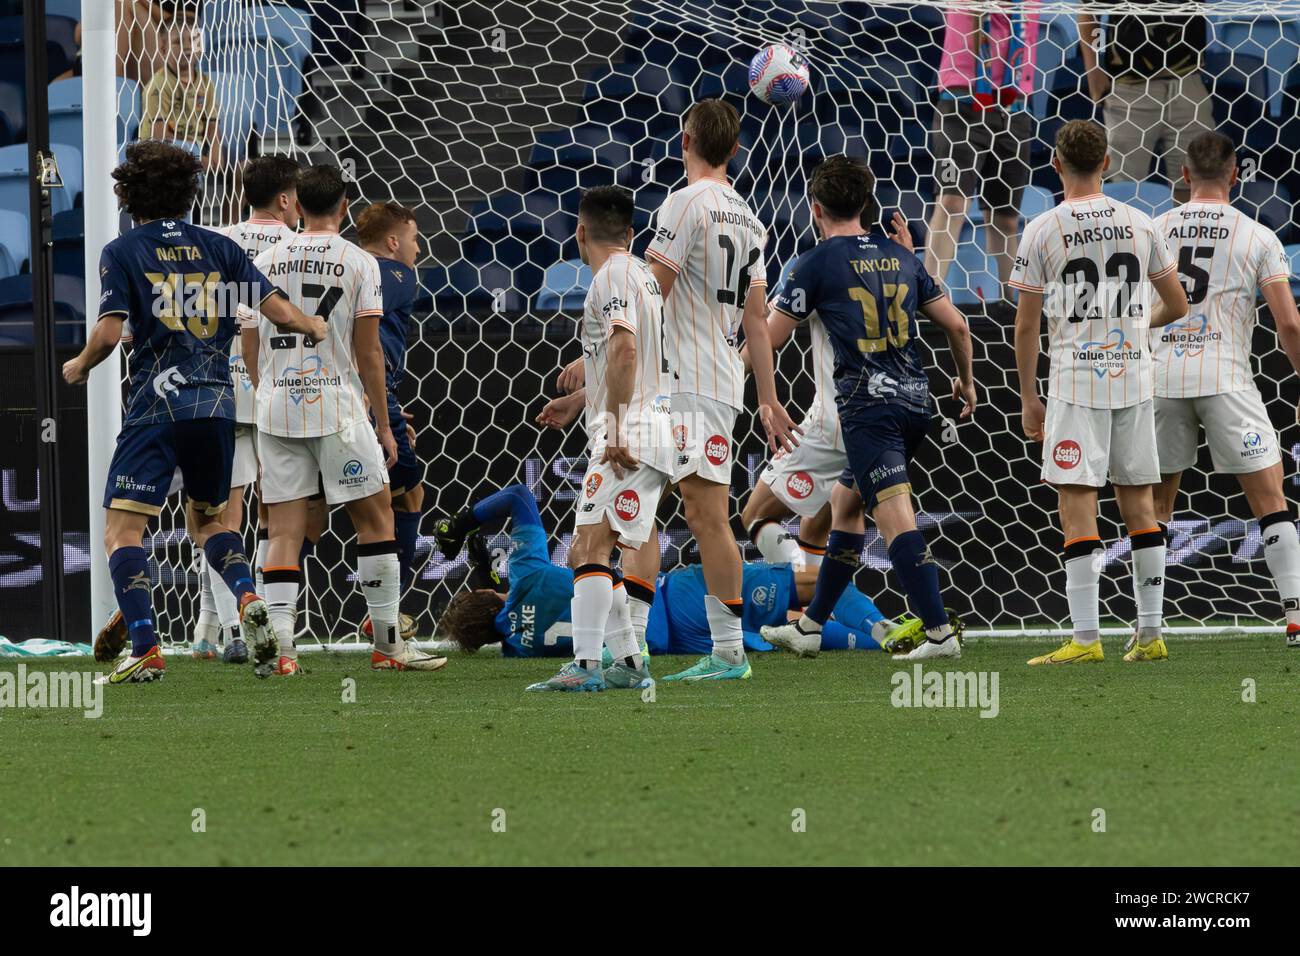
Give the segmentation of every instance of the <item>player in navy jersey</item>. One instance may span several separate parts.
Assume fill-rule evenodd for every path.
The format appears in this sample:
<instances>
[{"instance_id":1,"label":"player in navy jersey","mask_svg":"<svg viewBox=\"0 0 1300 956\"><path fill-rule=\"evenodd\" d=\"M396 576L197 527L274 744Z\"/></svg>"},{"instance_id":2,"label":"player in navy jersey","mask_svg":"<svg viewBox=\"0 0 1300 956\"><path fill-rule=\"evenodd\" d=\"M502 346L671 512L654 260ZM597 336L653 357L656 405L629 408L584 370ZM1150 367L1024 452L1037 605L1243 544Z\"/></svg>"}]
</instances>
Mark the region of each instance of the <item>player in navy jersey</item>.
<instances>
[{"instance_id":1,"label":"player in navy jersey","mask_svg":"<svg viewBox=\"0 0 1300 956\"><path fill-rule=\"evenodd\" d=\"M864 162L841 155L829 158L814 171L809 188L812 216L823 241L799 257L772 307L797 323L815 314L828 333L834 354L835 397L848 466L832 494L832 530L812 601L798 622L762 631L771 642L798 641L819 633L860 563L864 540L864 504L885 541L891 563L913 612L923 622L927 638L907 658L959 657L961 652L940 595L937 566L916 523L908 465L926 436L932 407L917 326L920 315L935 321L946 334L959 372L953 382L953 397L963 402L961 417L969 417L976 403L969 329L966 322L910 249L879 232L864 230L859 220L875 184Z\"/></svg>"},{"instance_id":2,"label":"player in navy jersey","mask_svg":"<svg viewBox=\"0 0 1300 956\"><path fill-rule=\"evenodd\" d=\"M232 240L182 220L194 204L201 167L189 151L151 140L128 147L125 162L112 171L119 203L137 226L105 247L101 255L99 320L81 353L63 365L64 378L71 384L85 383L91 370L113 353L129 320L133 333L127 408L108 475L103 502L107 510L105 544L123 626L97 640L97 657L115 659L129 635L132 653L109 674L108 683L147 682L162 676L165 666L158 645L152 609L149 563L141 538L150 517L159 513L177 467L182 474L193 538L239 600L241 621L257 655L275 654L276 641L265 602L256 593L240 535L221 524L229 493L235 440L235 405L229 358L231 342L238 330L237 306L260 311L276 325L320 341L328 330L322 319L305 315L281 296Z\"/></svg>"},{"instance_id":3,"label":"player in navy jersey","mask_svg":"<svg viewBox=\"0 0 1300 956\"><path fill-rule=\"evenodd\" d=\"M397 445L397 462L389 471L389 475L400 571L400 592L404 594L411 584L424 497L423 488L424 467L416 456L414 428L400 401L399 392L404 382L411 315L418 284L415 266L420 254L420 239L415 212L394 202L371 204L357 219L358 244L377 259L381 273L383 309L379 330L385 365L387 404L386 414ZM415 620L404 612L400 616L401 634L407 640L415 636ZM369 633L371 624L367 618L363 630Z\"/></svg>"},{"instance_id":4,"label":"player in navy jersey","mask_svg":"<svg viewBox=\"0 0 1300 956\"><path fill-rule=\"evenodd\" d=\"M572 657L571 609L574 572L551 561L548 535L531 491L519 483L482 499L453 518L437 521L438 547L449 560L459 555L467 540L471 570L467 587L454 597L439 620L439 633L470 651L499 642L506 657ZM654 654L702 654L711 647L703 569L697 564L660 575L648 617L636 625L638 645ZM747 650L769 651L774 648L757 633L763 625L783 622L811 596L817 579L814 572L795 572L790 565L747 561L742 568L742 591L747 601L741 625ZM843 593L815 648L790 648L803 656L814 656L819 650L911 647L921 635L920 621L893 626L866 596L850 585ZM477 527L508 519L512 522L508 579L495 566Z\"/></svg>"}]
</instances>

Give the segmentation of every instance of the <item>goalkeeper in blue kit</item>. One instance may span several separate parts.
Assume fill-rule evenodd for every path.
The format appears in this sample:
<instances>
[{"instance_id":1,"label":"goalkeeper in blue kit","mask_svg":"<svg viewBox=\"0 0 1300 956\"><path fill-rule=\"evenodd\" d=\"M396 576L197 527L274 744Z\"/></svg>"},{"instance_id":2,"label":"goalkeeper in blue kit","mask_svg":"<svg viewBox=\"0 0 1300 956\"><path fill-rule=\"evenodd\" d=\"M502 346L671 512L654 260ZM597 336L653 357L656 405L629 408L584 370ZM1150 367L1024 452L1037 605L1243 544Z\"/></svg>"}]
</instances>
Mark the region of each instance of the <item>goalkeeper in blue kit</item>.
<instances>
[{"instance_id":1,"label":"goalkeeper in blue kit","mask_svg":"<svg viewBox=\"0 0 1300 956\"><path fill-rule=\"evenodd\" d=\"M506 657L566 657L572 655L570 607L573 590L573 570L551 562L549 538L531 491L519 483L488 496L451 518L439 519L434 526L438 548L450 561L467 546L471 570L467 587L454 596L439 620L438 632L468 651L499 642ZM706 587L698 564L661 575L655 587L628 575L625 580L638 642L651 654L706 654L711 640L705 608ZM921 621L912 618L896 624L883 616L868 597L849 584L834 607L835 619L827 622L817 647L790 648L805 657L831 649L908 650L921 638ZM774 647L759 635L761 627L783 622L811 596L815 582L814 572L795 572L790 566L747 561L742 568L742 591L746 601L742 629L747 650L768 651ZM512 521L508 579L494 568L480 528L507 519Z\"/></svg>"}]
</instances>

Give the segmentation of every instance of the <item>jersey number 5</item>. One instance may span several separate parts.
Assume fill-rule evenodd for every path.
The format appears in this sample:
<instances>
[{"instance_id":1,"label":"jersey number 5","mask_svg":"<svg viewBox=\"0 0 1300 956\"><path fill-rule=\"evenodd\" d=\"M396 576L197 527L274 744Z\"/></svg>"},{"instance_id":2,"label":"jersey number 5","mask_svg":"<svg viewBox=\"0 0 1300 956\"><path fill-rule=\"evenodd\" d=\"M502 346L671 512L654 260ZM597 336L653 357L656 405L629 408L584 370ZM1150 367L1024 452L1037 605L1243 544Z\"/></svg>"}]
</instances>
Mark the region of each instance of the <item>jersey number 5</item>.
<instances>
[{"instance_id":1,"label":"jersey number 5","mask_svg":"<svg viewBox=\"0 0 1300 956\"><path fill-rule=\"evenodd\" d=\"M1212 259L1214 247L1185 247L1180 249L1178 270L1183 282L1190 306L1203 303L1207 295L1210 277L1207 269L1197 264L1198 260L1204 261Z\"/></svg>"}]
</instances>

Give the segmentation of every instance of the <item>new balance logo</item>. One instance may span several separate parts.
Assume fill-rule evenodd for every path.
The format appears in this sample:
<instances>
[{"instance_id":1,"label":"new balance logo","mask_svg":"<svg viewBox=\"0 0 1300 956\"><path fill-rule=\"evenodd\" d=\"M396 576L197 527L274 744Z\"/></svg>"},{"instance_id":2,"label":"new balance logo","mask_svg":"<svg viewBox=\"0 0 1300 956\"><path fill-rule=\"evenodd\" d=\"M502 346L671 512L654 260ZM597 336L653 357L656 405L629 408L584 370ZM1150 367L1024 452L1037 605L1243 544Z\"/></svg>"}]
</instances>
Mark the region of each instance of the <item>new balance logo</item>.
<instances>
[{"instance_id":1,"label":"new balance logo","mask_svg":"<svg viewBox=\"0 0 1300 956\"><path fill-rule=\"evenodd\" d=\"M375 588L379 587L384 583L379 579L372 580L364 580L360 582L362 587Z\"/></svg>"},{"instance_id":2,"label":"new balance logo","mask_svg":"<svg viewBox=\"0 0 1300 956\"><path fill-rule=\"evenodd\" d=\"M1276 534L1268 536L1265 540L1265 546L1269 547L1277 544L1280 539L1280 535Z\"/></svg>"},{"instance_id":3,"label":"new balance logo","mask_svg":"<svg viewBox=\"0 0 1300 956\"><path fill-rule=\"evenodd\" d=\"M1147 587L1157 587L1163 585L1163 579L1161 575L1149 578L1143 579L1140 586Z\"/></svg>"}]
</instances>

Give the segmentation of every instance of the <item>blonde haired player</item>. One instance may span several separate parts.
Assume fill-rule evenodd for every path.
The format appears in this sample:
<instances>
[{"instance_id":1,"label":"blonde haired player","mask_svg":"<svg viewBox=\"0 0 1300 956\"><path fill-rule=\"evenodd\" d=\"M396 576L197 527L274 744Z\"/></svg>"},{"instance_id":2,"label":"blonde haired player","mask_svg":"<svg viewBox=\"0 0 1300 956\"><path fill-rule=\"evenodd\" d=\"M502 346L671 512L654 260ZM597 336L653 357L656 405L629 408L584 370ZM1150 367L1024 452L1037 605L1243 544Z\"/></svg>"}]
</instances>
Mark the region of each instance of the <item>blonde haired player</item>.
<instances>
[{"instance_id":1,"label":"blonde haired player","mask_svg":"<svg viewBox=\"0 0 1300 956\"><path fill-rule=\"evenodd\" d=\"M751 671L743 646L740 554L729 524L733 433L737 414L743 406L744 369L737 347L737 333L742 325L757 388L759 416L773 450L795 448L797 429L776 396L772 352L766 324L765 230L727 179L727 165L739 148L740 120L735 108L720 100L705 99L692 106L683 119L682 149L687 185L669 194L655 216L655 231L646 253L650 269L663 291L666 347L673 354L672 413L676 455L672 476L682 495L687 523L698 544L707 587L706 612L713 644L712 652L689 669L664 679L692 681L750 678Z\"/></svg>"},{"instance_id":2,"label":"blonde haired player","mask_svg":"<svg viewBox=\"0 0 1300 956\"><path fill-rule=\"evenodd\" d=\"M1250 359L1258 293L1265 299L1292 367L1300 373L1300 318L1290 286L1290 261L1277 235L1228 203L1238 177L1233 142L1218 132L1201 133L1188 144L1181 178L1191 187L1191 200L1161 216L1156 222L1175 255L1192 310L1188 318L1152 337L1155 372L1155 428L1162 479L1155 496L1156 518L1164 524L1171 520L1182 472L1194 464L1202 425L1216 472L1235 474L1258 523L1264 543L1264 558L1278 588L1286 619L1286 646L1300 648L1300 545L1292 512L1283 494L1280 445L1255 382Z\"/></svg>"},{"instance_id":3,"label":"blonde haired player","mask_svg":"<svg viewBox=\"0 0 1300 956\"><path fill-rule=\"evenodd\" d=\"M1015 329L1015 347L1022 403L1022 427L1027 438L1043 442L1042 480L1058 488L1072 638L1056 651L1030 660L1030 665L1103 661L1099 632L1099 585L1102 549L1097 527L1097 489L1110 480L1132 544L1134 589L1138 622L1136 647L1127 660L1159 659L1168 656L1161 636L1165 539L1155 520L1152 487L1159 479L1154 430L1152 364L1147 330L1185 316L1188 307L1169 249L1149 217L1102 194L1100 177L1109 164L1105 132L1093 122L1071 121L1060 129L1052 162L1062 182L1065 201L1027 225L1009 284L1020 290ZM1039 397L1037 379L1041 316L1047 312L1050 363L1047 407ZM1152 287L1160 300L1151 306Z\"/></svg>"},{"instance_id":4,"label":"blonde haired player","mask_svg":"<svg viewBox=\"0 0 1300 956\"><path fill-rule=\"evenodd\" d=\"M653 683L633 628L624 581L609 566L614 545L636 550L647 544L657 552L654 524L656 507L670 480L673 452L669 411L670 355L665 345L662 299L658 283L644 262L630 253L634 204L630 191L609 185L588 190L580 201L576 239L582 259L594 274L586 298L580 333L583 349L589 464L576 505L571 613L574 658L550 679L528 686L529 691L603 691L606 687L641 688ZM609 645L612 666L601 669L602 645Z\"/></svg>"},{"instance_id":5,"label":"blonde haired player","mask_svg":"<svg viewBox=\"0 0 1300 956\"><path fill-rule=\"evenodd\" d=\"M345 505L357 533L357 576L374 625L373 669L435 670L447 660L423 654L399 636L399 568L386 466L396 461L395 442L387 416L384 365L378 326L383 310L379 268L375 258L338 234L348 209L345 182L338 167L318 166L303 170L298 182L298 205L304 218L304 232L258 256L257 265L292 301L309 302L330 323L330 337L317 349L298 336L280 334L268 322L243 326L243 352L257 386L257 418L262 469L262 496L269 510L270 548L263 579L281 651L274 672L285 676L301 672L293 642L301 575L298 560L307 520L307 499L322 485L327 503ZM369 408L381 411L372 427Z\"/></svg>"}]
</instances>

